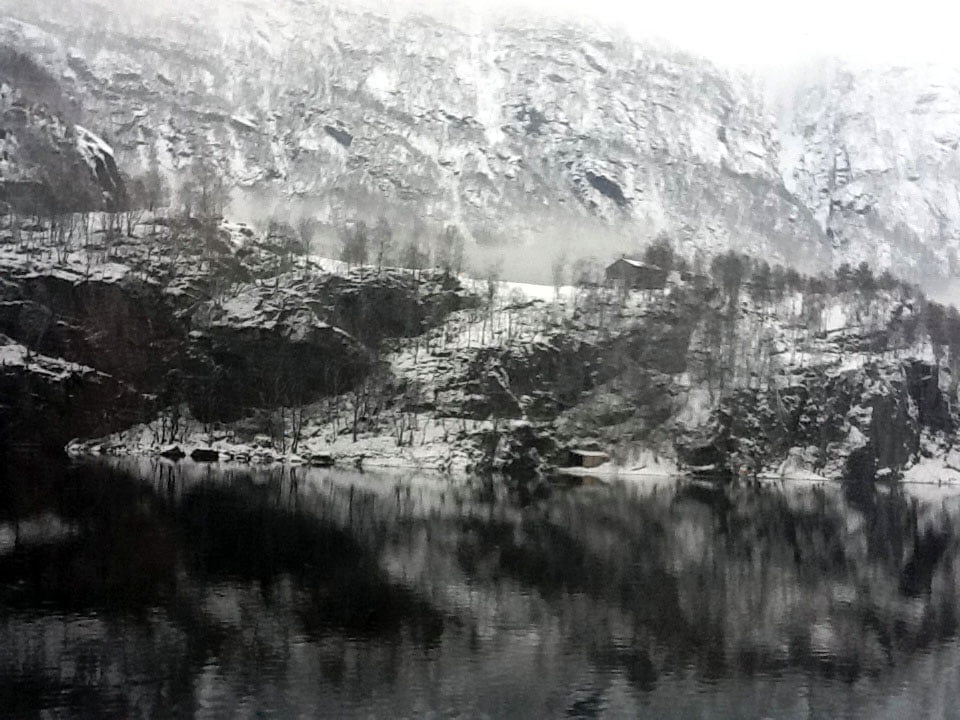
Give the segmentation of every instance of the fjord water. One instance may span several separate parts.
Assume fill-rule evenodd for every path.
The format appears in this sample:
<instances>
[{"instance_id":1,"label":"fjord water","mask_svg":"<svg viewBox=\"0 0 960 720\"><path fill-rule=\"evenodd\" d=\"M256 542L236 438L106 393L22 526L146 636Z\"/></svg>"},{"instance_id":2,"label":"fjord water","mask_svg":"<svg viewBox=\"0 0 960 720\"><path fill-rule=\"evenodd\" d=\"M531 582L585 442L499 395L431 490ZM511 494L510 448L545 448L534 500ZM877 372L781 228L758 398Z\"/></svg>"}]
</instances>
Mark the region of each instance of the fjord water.
<instances>
[{"instance_id":1,"label":"fjord water","mask_svg":"<svg viewBox=\"0 0 960 720\"><path fill-rule=\"evenodd\" d=\"M0 717L706 717L859 718L950 717L960 701L956 522L960 499L932 490L922 500L898 490L808 485L722 491L667 478L564 488L533 497L478 481L295 468L253 469L132 459L74 464L33 460L7 465L0 486Z\"/></svg>"}]
</instances>

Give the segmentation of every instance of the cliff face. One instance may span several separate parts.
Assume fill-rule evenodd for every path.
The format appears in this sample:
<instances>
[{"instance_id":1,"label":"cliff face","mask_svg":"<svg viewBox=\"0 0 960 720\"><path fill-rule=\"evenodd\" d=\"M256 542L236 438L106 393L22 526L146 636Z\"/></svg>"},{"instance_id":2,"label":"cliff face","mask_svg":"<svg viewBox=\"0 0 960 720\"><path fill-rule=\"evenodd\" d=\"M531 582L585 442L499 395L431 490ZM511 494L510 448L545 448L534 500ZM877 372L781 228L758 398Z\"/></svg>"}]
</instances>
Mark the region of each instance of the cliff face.
<instances>
[{"instance_id":1,"label":"cliff face","mask_svg":"<svg viewBox=\"0 0 960 720\"><path fill-rule=\"evenodd\" d=\"M51 230L21 230L16 246L11 230L0 229L0 362L4 394L0 401L0 436L3 442L41 442L60 448L72 437L116 431L150 417L157 408L183 405L204 422L235 420L251 409L301 405L327 395L348 391L369 371L372 360L367 346L384 337L418 333L466 301L456 280L426 273L417 278L392 272L359 272L337 277L306 261L276 256L264 238L253 238L248 228L225 225L219 229L216 253L191 231L153 223L135 226L133 237L108 236L82 245L72 236L62 245Z\"/></svg>"},{"instance_id":2,"label":"cliff face","mask_svg":"<svg viewBox=\"0 0 960 720\"><path fill-rule=\"evenodd\" d=\"M149 412L149 401L132 387L113 377L86 366L38 353L4 335L0 335L0 454L8 443L29 445L52 451L59 451L67 439L114 428L121 428Z\"/></svg>"},{"instance_id":3,"label":"cliff face","mask_svg":"<svg viewBox=\"0 0 960 720\"><path fill-rule=\"evenodd\" d=\"M489 243L550 238L612 238L619 252L664 229L691 247L714 249L731 245L778 260L804 264L870 261L909 277L945 277L959 270L960 209L954 179L960 133L959 75L941 68L854 70L835 63L806 69L799 80L768 94L760 82L724 71L704 60L656 48L613 33L566 24L484 21L467 30L424 16L387 17L339 5L294 2L169 3L161 10L77 0L65 3L1 1L0 36L8 46L34 57L62 88L62 99L82 121L108 135L119 166L135 172L156 164L176 189L199 164L217 167L233 187L236 210L311 216L338 228L348 219L385 214L395 223L455 223L476 241ZM113 171L106 147L78 128L75 143L105 190Z\"/></svg>"},{"instance_id":4,"label":"cliff face","mask_svg":"<svg viewBox=\"0 0 960 720\"><path fill-rule=\"evenodd\" d=\"M782 94L775 103L781 119L780 169L787 189L812 210L818 224L830 238L837 256L855 264L865 260L916 277L955 276L960 269L960 206L957 169L960 158L960 71L942 67L854 70L833 62L813 69L805 78Z\"/></svg>"},{"instance_id":5,"label":"cliff face","mask_svg":"<svg viewBox=\"0 0 960 720\"><path fill-rule=\"evenodd\" d=\"M571 26L493 25L468 32L419 15L392 20L335 6L286 2L203 4L181 10L180 22L110 11L93 2L4 4L9 14L33 24L4 21L5 32L60 77L70 96L83 99L83 113L106 129L123 167L147 167L153 152L176 186L198 157L218 165L248 198L275 195L300 198L310 213L333 224L379 211L407 221L415 217L455 223L479 242L505 242L581 231L583 237L614 233L627 248L662 229L706 249L735 244L782 259L807 262L820 257L825 237L805 206L784 190L769 122L755 86L704 61Z\"/></svg>"},{"instance_id":6,"label":"cliff face","mask_svg":"<svg viewBox=\"0 0 960 720\"><path fill-rule=\"evenodd\" d=\"M172 442L249 460L255 447L265 460L302 452L301 459L354 460L444 468L502 469L523 476L566 461L566 449L601 448L625 468L646 464L651 453L672 463L728 474L778 471L785 463L802 472L861 481L898 476L930 459L951 473L960 461L949 457L957 429L960 316L915 296L915 288L884 277L860 285L788 275L744 258L738 281L729 278L730 256L711 264L713 276L673 273L665 289L628 293L611 286L555 288L474 281L435 271L358 268L291 254L293 238L276 228L267 236L235 223L199 228L189 221L147 218L131 227L132 236L78 230L64 245L50 228L0 230L0 440L61 446L75 436L116 435L74 446L74 450L157 452Z\"/></svg>"},{"instance_id":7,"label":"cliff face","mask_svg":"<svg viewBox=\"0 0 960 720\"><path fill-rule=\"evenodd\" d=\"M229 179L237 212L305 214L339 228L347 220L385 214L395 223L455 223L472 239L486 243L566 237L609 238L619 252L664 229L691 248L737 247L783 261L806 264L868 261L912 278L949 276L960 269L960 212L954 179L960 133L959 75L943 68L856 70L833 63L805 70L801 80L766 96L760 82L723 71L704 60L655 48L615 34L571 25L487 22L465 30L424 16L385 17L335 4L212 2L168 4L164 10L78 0L66 3L1 1L0 37L8 47L33 57L59 86L56 104L109 137L109 146L33 101L31 123L58 142L73 145L100 188L114 196L116 165L133 173L157 166L176 189L200 163ZM36 181L36 167L24 159L23 144L7 139L7 183ZM23 111L7 90L7 123Z\"/></svg>"},{"instance_id":8,"label":"cliff face","mask_svg":"<svg viewBox=\"0 0 960 720\"><path fill-rule=\"evenodd\" d=\"M705 473L712 478L766 474L843 479L855 483L882 479L956 480L957 383L953 380L960 350L955 340L949 349L927 340L929 315L907 287L894 287L860 297L856 292L793 290L772 294L753 285L749 293L727 297L718 287L680 283L652 293L626 295L607 288L563 292L549 301L550 288L501 287L483 299L453 293L438 321L388 329L391 342L371 345L375 358L349 388L312 369L311 358L324 363L336 346L329 336L304 355L296 371L289 375L282 344L268 355L250 341L285 329L290 314L252 312L264 306L299 308L285 299L292 288L323 316L352 295L357 278L317 283L298 275L278 278L277 289L244 289L220 311L235 319L227 334L217 334L219 372L207 374L225 384L211 395L223 424L212 414L200 417L209 388L188 389L183 399L205 427L169 433L170 406L155 420L118 435L73 446L73 452L155 452L172 440L188 447L210 447L223 458L368 463L446 469L498 470L515 477L535 477L552 466L567 464L571 448L602 450L623 470ZM237 422L223 409L240 396L246 399L245 417ZM312 397L296 394L296 384L307 382L316 391ZM272 382L252 384L251 365ZM341 288L325 299L310 287ZM375 295L395 280L368 285ZM428 306L430 294L423 286L418 294ZM247 310L243 323L234 304ZM269 397L274 387L287 393ZM520 295L531 290L541 298Z\"/></svg>"},{"instance_id":9,"label":"cliff face","mask_svg":"<svg viewBox=\"0 0 960 720\"><path fill-rule=\"evenodd\" d=\"M58 79L22 50L24 26L8 20L0 30L0 201L16 211L36 214L76 212L119 208L125 200L125 188L111 147L93 132L75 122L80 114L80 103L64 94Z\"/></svg>"}]
</instances>

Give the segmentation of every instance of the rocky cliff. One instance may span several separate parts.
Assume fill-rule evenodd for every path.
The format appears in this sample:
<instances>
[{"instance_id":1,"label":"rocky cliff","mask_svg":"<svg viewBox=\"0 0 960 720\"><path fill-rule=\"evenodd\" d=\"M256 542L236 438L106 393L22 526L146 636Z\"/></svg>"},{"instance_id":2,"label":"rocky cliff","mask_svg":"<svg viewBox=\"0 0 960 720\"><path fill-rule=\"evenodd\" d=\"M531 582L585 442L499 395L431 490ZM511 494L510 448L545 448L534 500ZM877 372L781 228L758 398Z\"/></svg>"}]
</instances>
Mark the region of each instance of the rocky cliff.
<instances>
[{"instance_id":1,"label":"rocky cliff","mask_svg":"<svg viewBox=\"0 0 960 720\"><path fill-rule=\"evenodd\" d=\"M1 330L23 345L76 362L96 363L149 397L136 417L111 415L101 429L121 429L120 433L71 445L71 452L158 453L174 443L212 459L378 464L505 473L514 477L535 477L572 461L572 450L587 450L609 458L608 472L689 472L715 478L774 476L841 478L855 483L906 477L960 480L956 450L960 314L927 301L917 288L884 275L802 277L735 254L715 257L708 275L674 273L664 289L628 293L611 285L555 288L456 278L443 273L347 267L302 258L281 264L267 251L276 241L241 226L221 225L219 251L164 227L151 234L146 224L141 238L122 242L81 274L69 266L90 251L78 249L63 262L8 259ZM115 311L94 313L99 297ZM178 242L182 257L168 260Z\"/></svg>"},{"instance_id":2,"label":"rocky cliff","mask_svg":"<svg viewBox=\"0 0 960 720\"><path fill-rule=\"evenodd\" d=\"M65 3L4 1L0 35L6 45L35 59L62 87L62 96L83 121L104 131L124 168L145 171L155 164L178 188L200 164L218 168L232 186L235 213L309 215L337 229L346 220L384 214L398 224L454 223L480 243L590 238L602 252L629 249L662 229L692 247L712 250L732 245L785 262L807 264L869 261L914 278L948 276L956 271L959 213L951 175L957 152L957 73L937 68L850 69L835 63L807 68L766 95L760 81L719 69L707 61L638 42L615 32L560 23L488 21L453 25L419 14L383 15L340 4L231 2L169 3L158 9L76 0ZM94 150L104 146L78 132L78 143ZM544 281L542 267L526 271Z\"/></svg>"},{"instance_id":3,"label":"rocky cliff","mask_svg":"<svg viewBox=\"0 0 960 720\"><path fill-rule=\"evenodd\" d=\"M700 59L642 46L617 35L568 26L503 23L471 32L418 15L393 20L345 8L289 2L179 8L180 22L112 11L91 1L61 5L7 3L9 14L32 24L5 21L7 41L39 57L61 80L69 96L83 99L83 111L105 127L123 166L146 168L154 156L177 186L198 157L220 167L243 192L236 199L295 196L305 211L331 224L379 211L402 221L427 217L457 224L478 243L497 243L569 235L612 237L621 249L664 228L697 247L718 248L732 243L794 262L820 261L826 238L807 206L783 188L774 133L755 83L725 72Z\"/></svg>"},{"instance_id":4,"label":"rocky cliff","mask_svg":"<svg viewBox=\"0 0 960 720\"><path fill-rule=\"evenodd\" d=\"M58 79L38 63L30 53L22 51L21 33L25 27L9 21L0 35L0 200L6 209L37 215L58 214L120 208L125 200L125 188L111 147L93 132L78 124L81 102L64 94Z\"/></svg>"},{"instance_id":5,"label":"rocky cliff","mask_svg":"<svg viewBox=\"0 0 960 720\"><path fill-rule=\"evenodd\" d=\"M415 276L387 271L332 275L307 259L276 256L272 238L254 238L248 227L223 224L212 249L190 225L151 218L149 224L135 225L130 236L86 229L62 239L49 227L0 228L0 365L3 369L3 415L0 431L4 442L38 442L58 448L76 435L95 435L121 429L153 416L159 408L181 406L202 422L236 420L252 409L299 405L349 390L370 371L370 348L382 338L416 334L467 302L458 282L429 271Z\"/></svg>"},{"instance_id":6,"label":"rocky cliff","mask_svg":"<svg viewBox=\"0 0 960 720\"><path fill-rule=\"evenodd\" d=\"M786 84L773 99L781 124L780 170L787 190L811 210L817 222L830 239L836 255L856 264L864 260L916 277L955 277L960 270L960 209L956 171L960 156L960 73L952 68L933 66L856 69L832 61L808 68L801 80Z\"/></svg>"}]
</instances>

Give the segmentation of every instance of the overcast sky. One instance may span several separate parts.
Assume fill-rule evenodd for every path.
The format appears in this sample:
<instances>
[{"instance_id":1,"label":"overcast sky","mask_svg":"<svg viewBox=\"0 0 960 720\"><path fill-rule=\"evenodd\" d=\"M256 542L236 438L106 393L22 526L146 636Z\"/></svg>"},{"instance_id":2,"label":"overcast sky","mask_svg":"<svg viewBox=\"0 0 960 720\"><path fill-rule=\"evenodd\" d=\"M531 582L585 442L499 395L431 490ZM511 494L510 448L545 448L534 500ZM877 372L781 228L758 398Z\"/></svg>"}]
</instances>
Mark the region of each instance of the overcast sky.
<instances>
[{"instance_id":1,"label":"overcast sky","mask_svg":"<svg viewBox=\"0 0 960 720\"><path fill-rule=\"evenodd\" d=\"M654 35L725 64L755 66L779 66L814 56L833 55L864 63L912 63L930 60L960 63L960 3L940 0L799 0L795 2L768 0L580 0L420 0L450 10L458 2L467 14L470 8L494 7L502 9L519 5L546 15L565 17L587 15L639 35Z\"/></svg>"}]
</instances>

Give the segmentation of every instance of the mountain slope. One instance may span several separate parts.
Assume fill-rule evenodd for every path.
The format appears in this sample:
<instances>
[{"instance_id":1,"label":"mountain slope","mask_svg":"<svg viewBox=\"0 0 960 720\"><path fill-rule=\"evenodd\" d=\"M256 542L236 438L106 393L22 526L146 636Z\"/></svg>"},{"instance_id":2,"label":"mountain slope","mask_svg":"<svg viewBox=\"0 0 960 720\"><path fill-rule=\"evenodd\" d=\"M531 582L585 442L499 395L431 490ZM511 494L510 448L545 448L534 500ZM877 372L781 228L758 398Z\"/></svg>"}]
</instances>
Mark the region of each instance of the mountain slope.
<instances>
[{"instance_id":1,"label":"mountain slope","mask_svg":"<svg viewBox=\"0 0 960 720\"><path fill-rule=\"evenodd\" d=\"M410 235L423 236L451 222L480 244L567 242L603 256L632 249L663 229L685 248L715 250L729 245L776 260L807 267L865 260L909 278L948 277L960 269L960 206L953 177L960 131L960 76L937 69L852 70L835 64L805 72L775 98L765 97L761 82L725 71L704 60L648 45L613 32L561 23L493 20L453 25L412 13L388 17L352 6L299 0L166 3L160 8L93 0L20 2L0 0L0 34L8 44L37 58L59 81L84 122L105 132L120 166L134 172L160 166L176 190L200 165L217 169L233 188L232 214L258 220L270 213L293 219L305 214L325 225L332 240L348 221L383 216ZM544 262L524 271L545 282Z\"/></svg>"},{"instance_id":2,"label":"mountain slope","mask_svg":"<svg viewBox=\"0 0 960 720\"><path fill-rule=\"evenodd\" d=\"M17 41L29 29L7 20L4 29L13 31L14 41L10 42L10 33L0 33L0 201L17 210L35 214L115 209L123 202L125 190L112 150L101 138L77 123L80 113L79 102L64 95L58 80L28 54L16 49Z\"/></svg>"},{"instance_id":3,"label":"mountain slope","mask_svg":"<svg viewBox=\"0 0 960 720\"><path fill-rule=\"evenodd\" d=\"M856 70L829 62L811 72L780 100L783 144L779 162L787 188L808 206L840 255L854 263L865 260L917 277L956 276L960 269L960 175L960 71L943 67L897 68Z\"/></svg>"},{"instance_id":4,"label":"mountain slope","mask_svg":"<svg viewBox=\"0 0 960 720\"><path fill-rule=\"evenodd\" d=\"M736 244L783 259L806 262L818 257L825 238L808 211L782 187L774 144L760 98L748 84L698 59L643 47L618 36L603 37L573 26L501 25L467 32L418 15L391 21L368 13L289 0L277 3L243 3L185 11L181 22L146 22L141 14L122 15L91 2L75 2L54 13L50 3L6 3L9 12L41 28L23 35L22 45L60 71L87 113L106 125L123 164L146 166L152 148L175 179L203 154L259 202L266 192L306 198L311 213L334 225L352 217L383 213L400 222L416 217L455 223L479 242L502 242L579 230L586 238L614 227L622 248L665 228L681 240L712 248Z\"/></svg>"}]
</instances>

